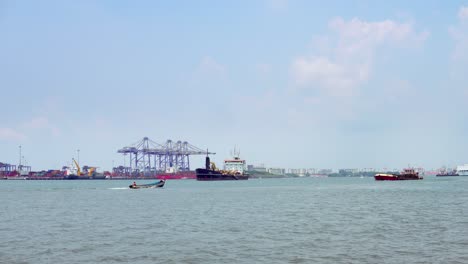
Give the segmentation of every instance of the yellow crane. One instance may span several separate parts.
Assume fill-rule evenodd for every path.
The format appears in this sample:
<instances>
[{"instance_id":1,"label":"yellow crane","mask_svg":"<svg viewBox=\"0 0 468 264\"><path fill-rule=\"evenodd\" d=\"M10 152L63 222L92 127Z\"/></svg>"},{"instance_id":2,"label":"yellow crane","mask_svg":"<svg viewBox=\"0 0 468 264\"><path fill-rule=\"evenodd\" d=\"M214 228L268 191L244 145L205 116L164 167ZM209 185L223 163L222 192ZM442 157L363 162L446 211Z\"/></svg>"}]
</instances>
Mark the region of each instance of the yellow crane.
<instances>
[{"instance_id":1,"label":"yellow crane","mask_svg":"<svg viewBox=\"0 0 468 264\"><path fill-rule=\"evenodd\" d=\"M97 168L98 167L89 167L88 172L88 176L91 176L89 177L93 176L93 175L95 172Z\"/></svg>"},{"instance_id":2,"label":"yellow crane","mask_svg":"<svg viewBox=\"0 0 468 264\"><path fill-rule=\"evenodd\" d=\"M216 171L217 170L218 170L214 162L210 162L211 165L211 169Z\"/></svg>"},{"instance_id":3,"label":"yellow crane","mask_svg":"<svg viewBox=\"0 0 468 264\"><path fill-rule=\"evenodd\" d=\"M73 159L73 161L75 164L77 168L77 175L80 176L81 176L81 169L79 165L75 159Z\"/></svg>"}]
</instances>

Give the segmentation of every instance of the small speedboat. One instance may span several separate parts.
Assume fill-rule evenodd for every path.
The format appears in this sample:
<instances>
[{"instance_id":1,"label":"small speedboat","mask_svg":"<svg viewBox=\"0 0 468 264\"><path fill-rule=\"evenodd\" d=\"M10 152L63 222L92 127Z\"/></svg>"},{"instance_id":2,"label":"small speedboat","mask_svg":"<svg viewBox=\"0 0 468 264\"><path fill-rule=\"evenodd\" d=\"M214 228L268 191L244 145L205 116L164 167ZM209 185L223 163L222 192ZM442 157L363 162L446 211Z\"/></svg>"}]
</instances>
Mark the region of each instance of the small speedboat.
<instances>
[{"instance_id":1,"label":"small speedboat","mask_svg":"<svg viewBox=\"0 0 468 264\"><path fill-rule=\"evenodd\" d=\"M129 185L129 188L132 189L152 188L162 188L165 184L165 180L161 180L161 181L153 183L147 184L139 184L141 185L133 184Z\"/></svg>"}]
</instances>

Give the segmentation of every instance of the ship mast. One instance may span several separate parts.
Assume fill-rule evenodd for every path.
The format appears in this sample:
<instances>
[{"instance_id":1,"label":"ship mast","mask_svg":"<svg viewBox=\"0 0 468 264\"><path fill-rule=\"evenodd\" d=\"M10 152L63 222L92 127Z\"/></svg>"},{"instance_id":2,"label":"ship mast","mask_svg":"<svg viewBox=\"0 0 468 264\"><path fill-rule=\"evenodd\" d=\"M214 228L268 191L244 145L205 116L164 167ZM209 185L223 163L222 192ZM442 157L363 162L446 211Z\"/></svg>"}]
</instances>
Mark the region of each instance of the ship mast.
<instances>
[{"instance_id":1,"label":"ship mast","mask_svg":"<svg viewBox=\"0 0 468 264\"><path fill-rule=\"evenodd\" d=\"M22 146L20 144L19 149L19 168L21 168L22 157L21 159L22 156L21 155L21 150Z\"/></svg>"}]
</instances>

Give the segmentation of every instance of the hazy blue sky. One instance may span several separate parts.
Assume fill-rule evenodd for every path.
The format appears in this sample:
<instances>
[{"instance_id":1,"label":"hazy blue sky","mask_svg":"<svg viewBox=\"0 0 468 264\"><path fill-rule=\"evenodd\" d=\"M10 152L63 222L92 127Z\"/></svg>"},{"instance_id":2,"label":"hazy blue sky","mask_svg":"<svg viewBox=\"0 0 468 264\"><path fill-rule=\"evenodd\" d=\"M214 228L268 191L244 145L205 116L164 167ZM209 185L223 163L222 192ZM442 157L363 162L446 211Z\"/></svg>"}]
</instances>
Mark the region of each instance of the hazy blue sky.
<instances>
[{"instance_id":1,"label":"hazy blue sky","mask_svg":"<svg viewBox=\"0 0 468 264\"><path fill-rule=\"evenodd\" d=\"M290 1L286 0L202 1L0 1L0 161L18 164L18 146L21 145L26 162L35 169L58 168L70 161L79 148L81 164L98 165L105 170L124 161L115 151L148 135L153 141L182 140L218 153L214 158L219 164L236 144L249 164L263 163L269 167L348 168L423 166L427 168L468 163L468 1ZM204 165L200 158L192 160L192 168Z\"/></svg>"}]
</instances>

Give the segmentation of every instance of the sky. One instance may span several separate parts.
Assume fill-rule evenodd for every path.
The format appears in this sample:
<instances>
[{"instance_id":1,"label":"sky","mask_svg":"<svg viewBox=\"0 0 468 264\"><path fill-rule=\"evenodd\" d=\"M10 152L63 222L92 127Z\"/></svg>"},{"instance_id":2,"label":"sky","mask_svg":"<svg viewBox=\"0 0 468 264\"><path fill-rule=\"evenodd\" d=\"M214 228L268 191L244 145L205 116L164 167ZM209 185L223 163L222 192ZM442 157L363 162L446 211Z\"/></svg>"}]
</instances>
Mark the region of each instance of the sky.
<instances>
[{"instance_id":1,"label":"sky","mask_svg":"<svg viewBox=\"0 0 468 264\"><path fill-rule=\"evenodd\" d=\"M408 166L434 168L468 163L468 1L370 1L255 0L223 1L47 1L0 0L0 162L19 164L19 145L24 162L35 170L59 168L69 163L79 152L81 163L108 170L114 165L123 165L125 159L116 151L145 137L161 143L180 140L217 153L212 159L219 164L236 148L248 164L288 168L400 168ZM203 166L203 157L192 157L191 168Z\"/></svg>"}]
</instances>

